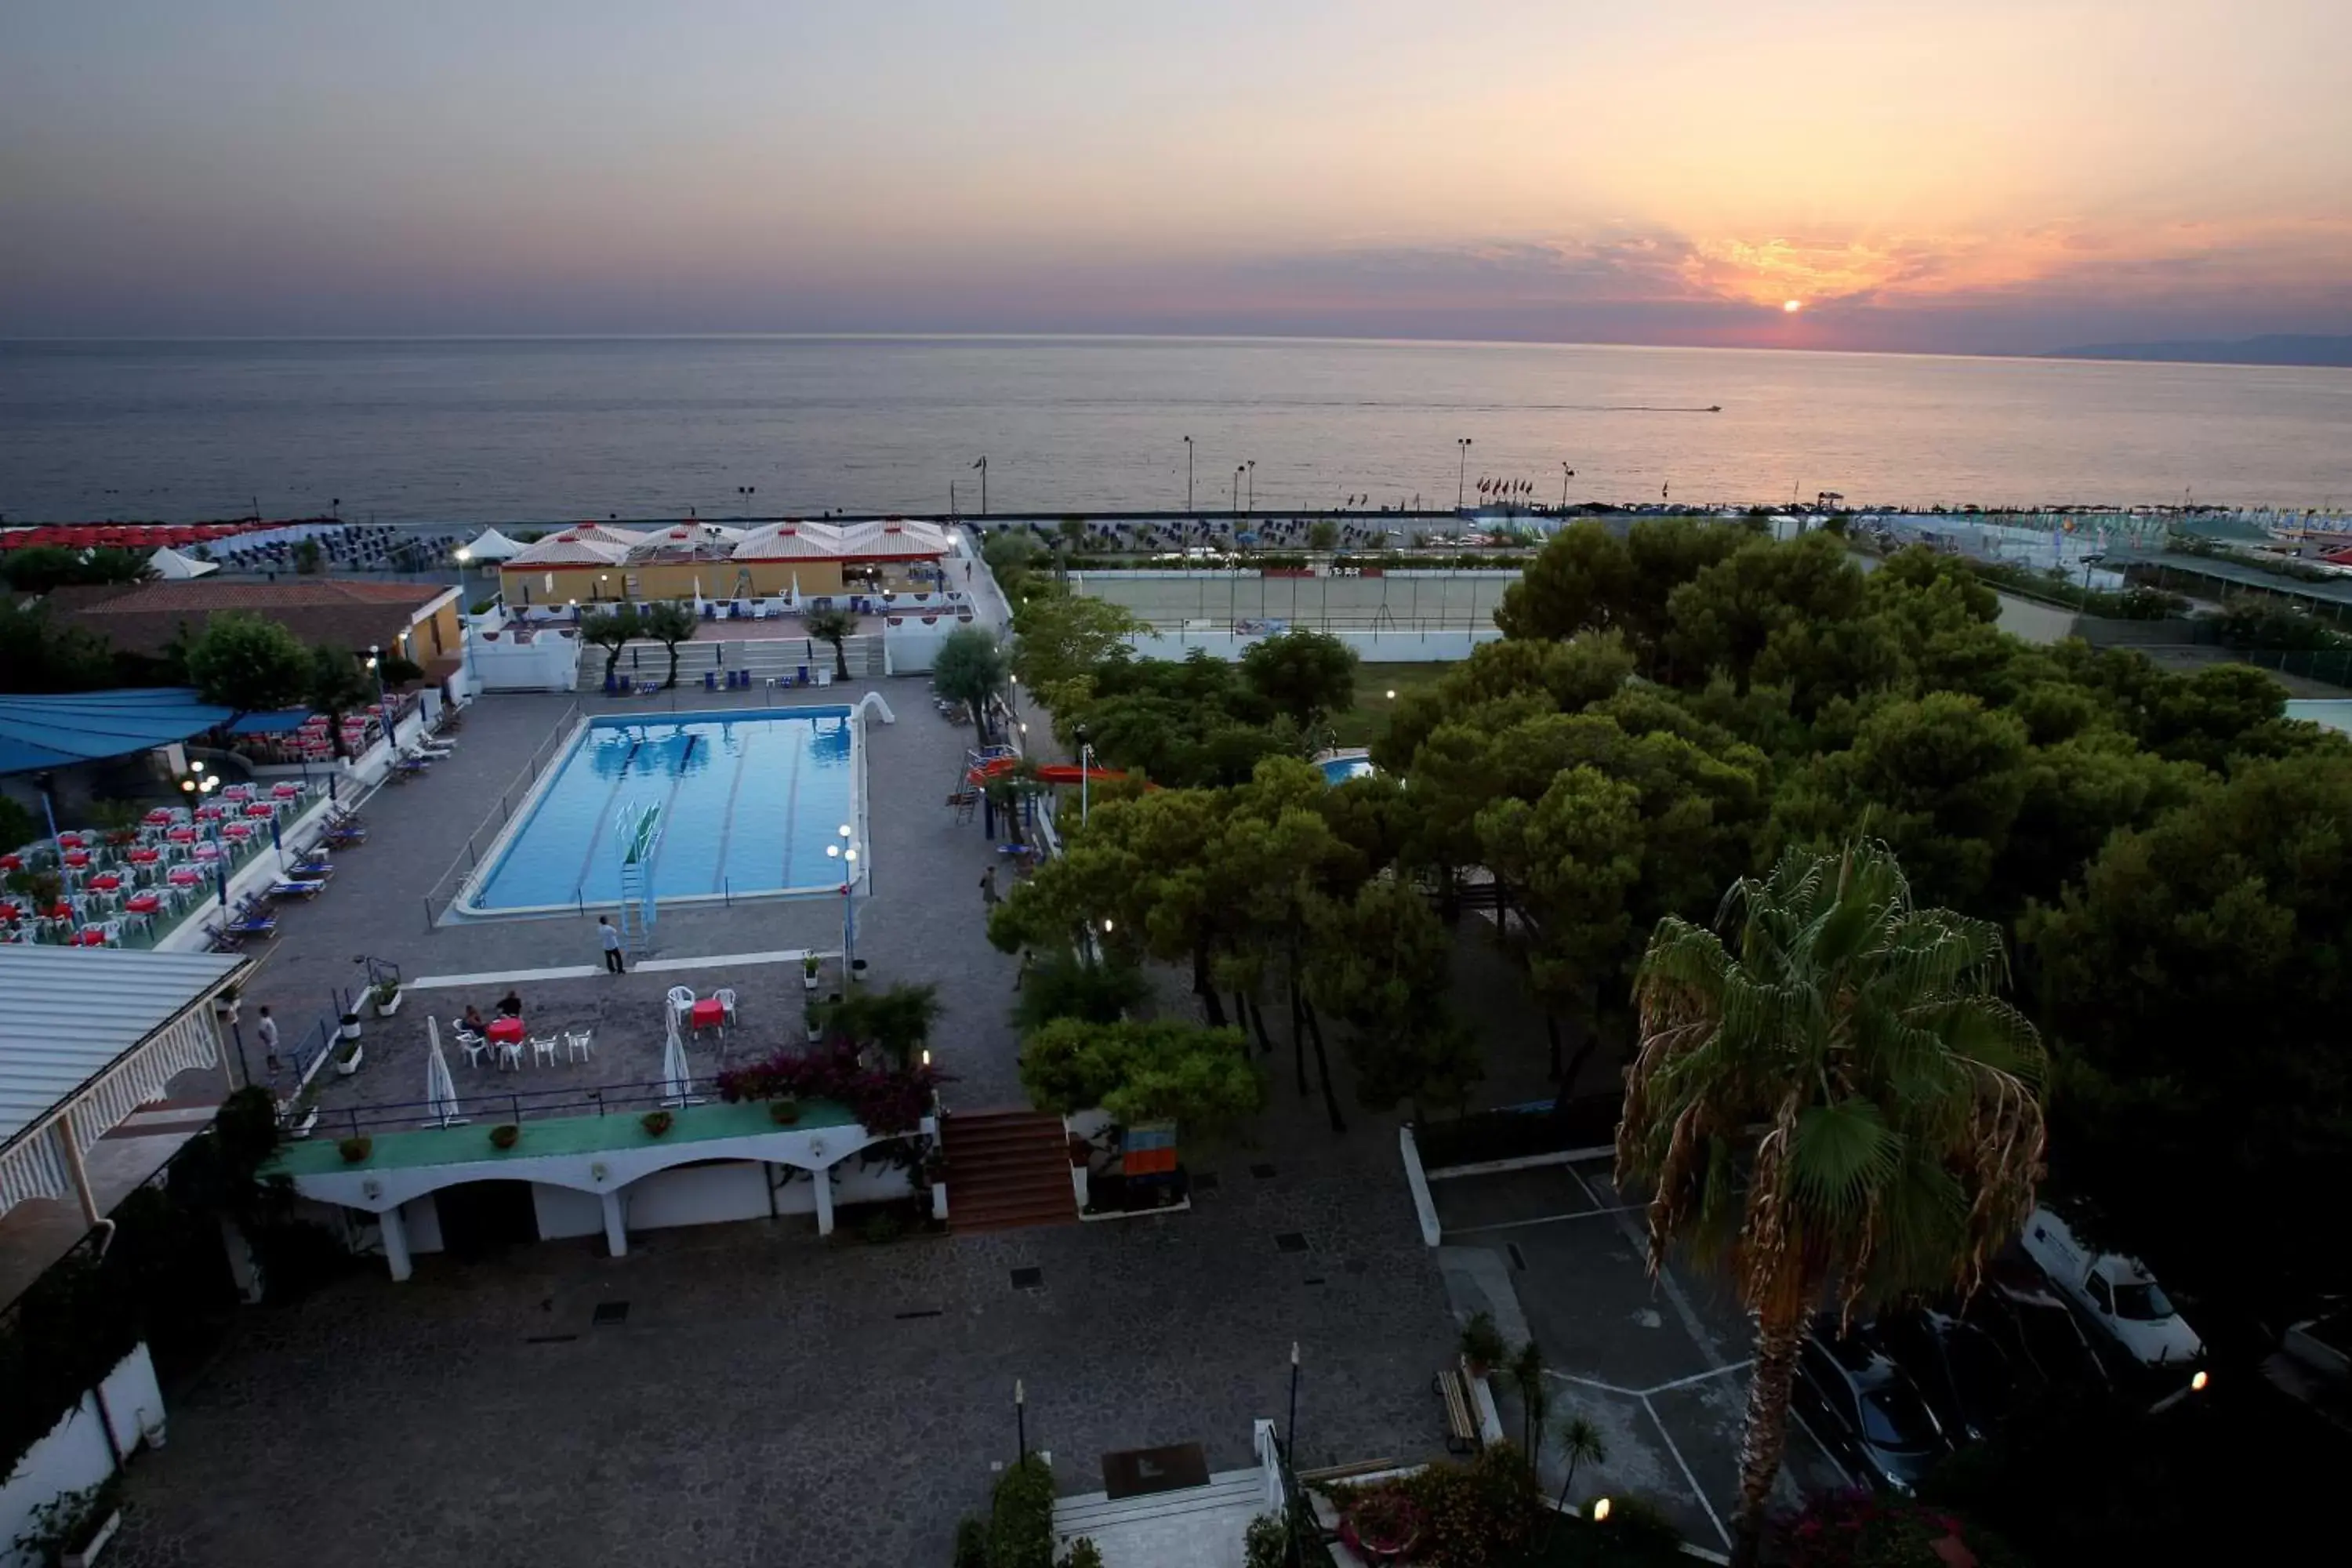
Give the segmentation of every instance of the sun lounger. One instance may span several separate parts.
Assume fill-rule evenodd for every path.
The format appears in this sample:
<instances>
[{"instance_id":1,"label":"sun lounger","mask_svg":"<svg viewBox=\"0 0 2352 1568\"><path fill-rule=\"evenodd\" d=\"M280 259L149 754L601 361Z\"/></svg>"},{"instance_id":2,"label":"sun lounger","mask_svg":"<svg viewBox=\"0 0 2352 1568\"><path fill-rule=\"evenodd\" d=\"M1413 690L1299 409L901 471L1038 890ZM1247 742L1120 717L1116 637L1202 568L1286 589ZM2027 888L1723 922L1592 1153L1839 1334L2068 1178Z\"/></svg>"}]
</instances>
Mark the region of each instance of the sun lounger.
<instances>
[{"instance_id":1,"label":"sun lounger","mask_svg":"<svg viewBox=\"0 0 2352 1568\"><path fill-rule=\"evenodd\" d=\"M327 882L323 879L284 879L271 883L270 891L273 897L299 896L307 899L314 898L326 889Z\"/></svg>"}]
</instances>

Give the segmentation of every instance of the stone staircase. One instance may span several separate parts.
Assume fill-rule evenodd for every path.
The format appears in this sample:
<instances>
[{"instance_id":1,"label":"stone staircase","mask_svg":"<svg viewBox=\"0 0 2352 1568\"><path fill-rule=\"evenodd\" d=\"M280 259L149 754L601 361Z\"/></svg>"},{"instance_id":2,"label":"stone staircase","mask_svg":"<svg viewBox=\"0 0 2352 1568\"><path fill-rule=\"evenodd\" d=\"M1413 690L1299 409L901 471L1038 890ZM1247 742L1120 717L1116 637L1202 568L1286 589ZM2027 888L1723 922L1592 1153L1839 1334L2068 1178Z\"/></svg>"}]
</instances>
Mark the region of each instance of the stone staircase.
<instances>
[{"instance_id":1,"label":"stone staircase","mask_svg":"<svg viewBox=\"0 0 2352 1568\"><path fill-rule=\"evenodd\" d=\"M703 673L711 670L750 670L755 686L764 689L770 678L797 678L804 666L812 672L834 669L834 655L829 644L815 643L812 657L807 638L790 637L719 642L698 641L679 646L678 689L701 689ZM638 641L624 646L615 673L657 682L666 674L668 656L660 643ZM879 679L884 674L883 637L868 633L845 638L843 653L852 679ZM601 691L607 650L583 643L578 681L580 690Z\"/></svg>"},{"instance_id":2,"label":"stone staircase","mask_svg":"<svg viewBox=\"0 0 2352 1568\"><path fill-rule=\"evenodd\" d=\"M947 1179L950 1228L969 1232L1075 1223L1078 1215L1067 1153L1067 1134L1059 1116L1023 1110L957 1111L943 1119L943 1143L949 1168Z\"/></svg>"},{"instance_id":3,"label":"stone staircase","mask_svg":"<svg viewBox=\"0 0 2352 1568\"><path fill-rule=\"evenodd\" d=\"M1112 1500L1102 1491L1055 1500L1053 1525L1059 1551L1081 1536L1094 1542L1107 1568L1243 1568L1244 1539L1250 1520L1270 1509L1265 1471L1254 1468L1213 1474L1206 1485Z\"/></svg>"}]
</instances>

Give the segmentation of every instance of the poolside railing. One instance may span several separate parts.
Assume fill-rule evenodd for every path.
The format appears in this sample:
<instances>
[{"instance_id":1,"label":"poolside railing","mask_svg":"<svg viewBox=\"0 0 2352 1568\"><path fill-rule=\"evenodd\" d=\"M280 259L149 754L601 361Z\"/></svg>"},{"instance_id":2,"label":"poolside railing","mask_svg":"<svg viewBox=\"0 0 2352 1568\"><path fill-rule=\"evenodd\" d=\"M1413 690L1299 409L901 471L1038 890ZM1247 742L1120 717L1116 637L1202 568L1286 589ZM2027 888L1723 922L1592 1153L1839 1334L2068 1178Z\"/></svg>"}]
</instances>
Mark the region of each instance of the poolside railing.
<instances>
[{"instance_id":1,"label":"poolside railing","mask_svg":"<svg viewBox=\"0 0 2352 1568\"><path fill-rule=\"evenodd\" d=\"M677 1087L665 1079L595 1086L567 1086L557 1089L460 1092L456 1099L457 1121L520 1122L526 1116L601 1116L636 1113L678 1103ZM442 1124L448 1107L426 1100L377 1102L325 1111L314 1131L320 1134L341 1137L402 1127L427 1128ZM710 1099L712 1086L706 1080L696 1081L694 1099Z\"/></svg>"},{"instance_id":2,"label":"poolside railing","mask_svg":"<svg viewBox=\"0 0 2352 1568\"><path fill-rule=\"evenodd\" d=\"M425 897L426 930L433 930L455 901L467 880L551 761L570 742L582 719L577 701L571 705L482 819L449 867Z\"/></svg>"}]
</instances>

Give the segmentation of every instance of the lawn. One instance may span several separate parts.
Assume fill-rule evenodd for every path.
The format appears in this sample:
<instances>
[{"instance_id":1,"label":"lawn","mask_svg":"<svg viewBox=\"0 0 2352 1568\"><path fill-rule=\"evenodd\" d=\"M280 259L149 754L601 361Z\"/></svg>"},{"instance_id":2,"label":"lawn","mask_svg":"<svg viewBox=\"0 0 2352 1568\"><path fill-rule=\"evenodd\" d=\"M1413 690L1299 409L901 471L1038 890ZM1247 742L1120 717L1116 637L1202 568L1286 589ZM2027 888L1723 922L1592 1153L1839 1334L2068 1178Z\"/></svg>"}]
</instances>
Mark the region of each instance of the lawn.
<instances>
[{"instance_id":1,"label":"lawn","mask_svg":"<svg viewBox=\"0 0 2352 1568\"><path fill-rule=\"evenodd\" d=\"M1386 732L1396 699L1409 691L1433 684L1454 666L1443 663L1366 664L1358 666L1352 710L1332 716L1328 724L1339 747L1368 746Z\"/></svg>"}]
</instances>

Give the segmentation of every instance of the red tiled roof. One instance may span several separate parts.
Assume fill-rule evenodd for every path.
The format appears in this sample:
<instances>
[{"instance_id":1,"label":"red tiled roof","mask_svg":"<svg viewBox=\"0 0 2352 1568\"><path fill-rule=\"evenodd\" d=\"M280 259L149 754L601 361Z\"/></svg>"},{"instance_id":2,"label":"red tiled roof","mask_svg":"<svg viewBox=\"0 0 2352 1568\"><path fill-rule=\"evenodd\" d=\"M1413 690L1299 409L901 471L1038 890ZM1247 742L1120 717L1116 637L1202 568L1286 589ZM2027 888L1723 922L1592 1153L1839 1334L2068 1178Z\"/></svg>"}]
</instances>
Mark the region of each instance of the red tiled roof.
<instances>
[{"instance_id":1,"label":"red tiled roof","mask_svg":"<svg viewBox=\"0 0 2352 1568\"><path fill-rule=\"evenodd\" d=\"M206 579L140 584L126 592L115 587L58 589L47 598L62 621L106 637L117 649L135 654L159 655L184 627L194 631L215 612L242 611L279 622L307 644L362 647L371 643L387 644L408 628L424 605L453 591L441 584L296 577L271 583L222 582Z\"/></svg>"}]
</instances>

